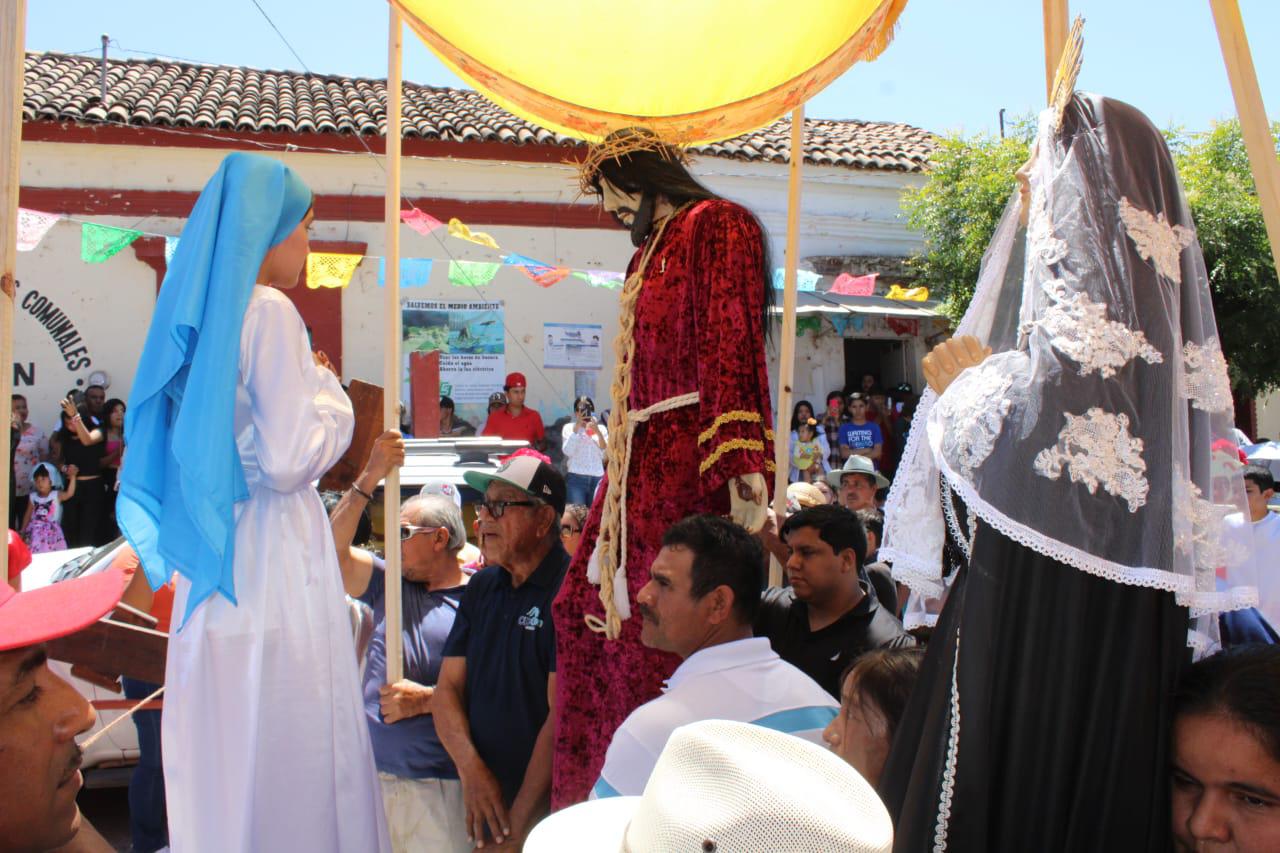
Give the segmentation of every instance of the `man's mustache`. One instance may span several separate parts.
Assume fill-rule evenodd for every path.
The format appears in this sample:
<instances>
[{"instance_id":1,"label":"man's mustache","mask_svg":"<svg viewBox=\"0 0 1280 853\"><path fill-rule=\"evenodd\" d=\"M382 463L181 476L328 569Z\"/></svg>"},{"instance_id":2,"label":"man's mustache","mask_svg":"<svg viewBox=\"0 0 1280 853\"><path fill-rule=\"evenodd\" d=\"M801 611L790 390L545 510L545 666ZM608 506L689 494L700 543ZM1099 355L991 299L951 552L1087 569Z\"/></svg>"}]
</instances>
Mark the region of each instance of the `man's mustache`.
<instances>
[{"instance_id":1,"label":"man's mustache","mask_svg":"<svg viewBox=\"0 0 1280 853\"><path fill-rule=\"evenodd\" d=\"M70 778L82 766L83 760L83 751L78 745L74 745L74 750L70 757L67 768L62 777L64 781Z\"/></svg>"},{"instance_id":2,"label":"man's mustache","mask_svg":"<svg viewBox=\"0 0 1280 853\"><path fill-rule=\"evenodd\" d=\"M655 613L645 605L637 603L637 611L641 618L652 622L656 625L659 621Z\"/></svg>"}]
</instances>

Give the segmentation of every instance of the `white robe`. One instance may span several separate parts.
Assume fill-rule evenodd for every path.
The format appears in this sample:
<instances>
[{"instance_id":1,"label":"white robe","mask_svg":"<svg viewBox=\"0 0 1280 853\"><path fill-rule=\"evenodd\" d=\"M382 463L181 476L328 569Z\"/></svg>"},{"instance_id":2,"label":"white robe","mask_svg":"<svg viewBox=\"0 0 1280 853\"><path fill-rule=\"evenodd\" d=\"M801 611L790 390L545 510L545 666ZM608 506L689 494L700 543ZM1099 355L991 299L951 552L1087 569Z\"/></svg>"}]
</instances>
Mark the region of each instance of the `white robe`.
<instances>
[{"instance_id":1,"label":"white robe","mask_svg":"<svg viewBox=\"0 0 1280 853\"><path fill-rule=\"evenodd\" d=\"M237 510L235 546L235 605L217 593L202 603L169 642L162 735L170 840L173 853L234 853L256 851L353 852L390 851L379 786L363 711L354 647L331 530L313 482L336 462L350 442L354 421L351 405L334 374L314 366L302 319L285 294L256 285L242 326L235 422L238 448L251 495ZM173 625L180 624L190 584L179 575Z\"/></svg>"}]
</instances>

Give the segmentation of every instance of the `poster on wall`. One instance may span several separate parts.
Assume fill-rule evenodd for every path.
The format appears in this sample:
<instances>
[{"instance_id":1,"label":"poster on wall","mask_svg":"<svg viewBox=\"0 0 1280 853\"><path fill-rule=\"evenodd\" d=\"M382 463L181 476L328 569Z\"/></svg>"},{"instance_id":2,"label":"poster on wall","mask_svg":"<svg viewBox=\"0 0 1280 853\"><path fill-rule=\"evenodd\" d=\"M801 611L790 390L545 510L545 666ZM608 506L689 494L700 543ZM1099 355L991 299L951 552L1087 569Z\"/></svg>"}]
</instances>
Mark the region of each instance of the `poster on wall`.
<instances>
[{"instance_id":1,"label":"poster on wall","mask_svg":"<svg viewBox=\"0 0 1280 853\"><path fill-rule=\"evenodd\" d=\"M405 399L407 400L407 366L410 352L440 351L440 391L454 400L459 412L484 413L489 394L502 388L505 377L505 344L503 302L463 302L424 300L402 300L403 354L406 367Z\"/></svg>"},{"instance_id":2,"label":"poster on wall","mask_svg":"<svg viewBox=\"0 0 1280 853\"><path fill-rule=\"evenodd\" d=\"M603 360L602 325L596 324L544 323L544 368L564 368L582 370L601 370Z\"/></svg>"}]
</instances>

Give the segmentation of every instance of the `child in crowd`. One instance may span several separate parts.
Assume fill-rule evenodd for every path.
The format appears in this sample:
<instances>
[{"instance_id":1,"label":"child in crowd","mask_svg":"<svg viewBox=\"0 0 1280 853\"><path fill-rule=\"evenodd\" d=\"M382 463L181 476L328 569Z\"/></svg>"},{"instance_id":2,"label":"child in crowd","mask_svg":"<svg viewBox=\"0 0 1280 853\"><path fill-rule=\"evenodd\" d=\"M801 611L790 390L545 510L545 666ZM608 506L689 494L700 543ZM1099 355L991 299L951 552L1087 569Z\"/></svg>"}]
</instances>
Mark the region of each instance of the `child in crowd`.
<instances>
[{"instance_id":1,"label":"child in crowd","mask_svg":"<svg viewBox=\"0 0 1280 853\"><path fill-rule=\"evenodd\" d=\"M817 432L818 424L813 417L798 423L795 441L792 450L792 461L791 482L813 482L824 477L824 451L819 441Z\"/></svg>"},{"instance_id":2,"label":"child in crowd","mask_svg":"<svg viewBox=\"0 0 1280 853\"><path fill-rule=\"evenodd\" d=\"M60 488L61 483L56 471L48 462L42 462L33 469L32 476L33 490L29 497L29 503L23 520L22 537L33 553L45 553L67 549L67 543L60 523L62 515L61 503L74 497L78 470L74 465L67 465L68 484L65 490Z\"/></svg>"}]
</instances>

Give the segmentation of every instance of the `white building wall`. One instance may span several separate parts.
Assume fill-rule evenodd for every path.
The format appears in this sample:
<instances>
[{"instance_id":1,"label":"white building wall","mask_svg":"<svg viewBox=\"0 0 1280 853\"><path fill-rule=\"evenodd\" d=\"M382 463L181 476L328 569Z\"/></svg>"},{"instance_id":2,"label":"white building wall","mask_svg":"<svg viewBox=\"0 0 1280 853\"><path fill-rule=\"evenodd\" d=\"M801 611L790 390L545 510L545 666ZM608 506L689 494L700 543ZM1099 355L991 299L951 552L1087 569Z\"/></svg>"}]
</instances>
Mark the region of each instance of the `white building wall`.
<instances>
[{"instance_id":1,"label":"white building wall","mask_svg":"<svg viewBox=\"0 0 1280 853\"><path fill-rule=\"evenodd\" d=\"M155 273L128 248L99 266L80 261L78 224L61 221L33 252L19 254L17 271L21 284L15 327L15 359L22 371L34 364L34 384L17 386L29 397L38 423L57 423L57 399L95 370L106 370L113 382L108 394L126 399L154 304ZM605 342L617 332L617 294L571 277L546 290L535 285L514 268L503 268L488 287L466 290L447 283L447 259L498 261L498 252L437 233L426 237L402 228L401 255L437 259L429 286L404 290L405 298L504 301L507 330L506 367L529 376L530 402L549 422L568 412L574 393L574 371L542 369L543 322L601 323ZM902 223L897 202L903 187L920 182L920 176L807 166L803 185L800 255L908 255L920 242ZM24 186L137 190L198 191L226 154L225 150L41 143L23 143L22 182ZM408 157L403 164L403 193L411 197L591 204L591 199L578 199L573 169L565 165ZM624 270L633 250L625 232L619 230L502 226L468 223L493 235L503 250L578 269ZM715 190L753 209L769 233L774 265L784 264L787 167L777 164L743 163L707 157L694 162L693 170ZM383 291L377 284L377 260L364 261L343 296L344 378L381 382L384 313ZM384 174L378 160L366 154L278 153L319 194L377 196L383 189ZM825 336L797 341L796 391L818 398L843 382L843 347L827 328ZM22 308L22 297L29 288L53 297L81 333L91 363L71 369L45 330ZM384 233L380 222L319 221L313 228L313 239L366 242L368 255L383 255ZM92 221L167 235L179 235L183 221L164 217L92 217ZM603 409L613 366L611 345L594 392ZM428 211L446 218L449 211Z\"/></svg>"}]
</instances>

